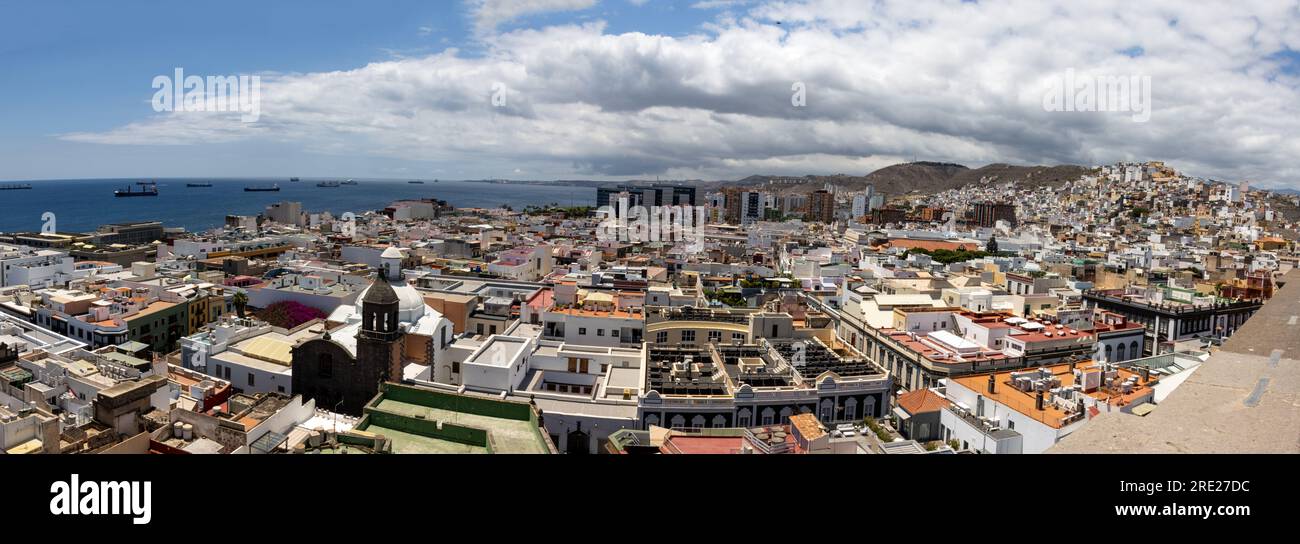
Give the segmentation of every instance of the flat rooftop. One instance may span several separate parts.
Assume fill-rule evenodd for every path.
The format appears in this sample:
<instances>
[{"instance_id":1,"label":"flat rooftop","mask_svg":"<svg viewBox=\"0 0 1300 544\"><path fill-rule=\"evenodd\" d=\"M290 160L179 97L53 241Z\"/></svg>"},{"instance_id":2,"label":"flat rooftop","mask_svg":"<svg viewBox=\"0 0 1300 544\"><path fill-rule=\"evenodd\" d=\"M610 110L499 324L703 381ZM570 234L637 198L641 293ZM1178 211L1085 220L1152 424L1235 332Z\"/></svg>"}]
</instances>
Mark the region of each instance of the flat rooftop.
<instances>
[{"instance_id":1,"label":"flat rooftop","mask_svg":"<svg viewBox=\"0 0 1300 544\"><path fill-rule=\"evenodd\" d=\"M508 367L515 361L527 346L527 340L522 338L505 337L497 335L491 337L488 341L467 363L479 364L500 367Z\"/></svg>"},{"instance_id":2,"label":"flat rooftop","mask_svg":"<svg viewBox=\"0 0 1300 544\"><path fill-rule=\"evenodd\" d=\"M381 393L366 406L366 415L355 430L382 435L392 440L392 452L397 453L488 453L489 443L492 453L551 453L553 449L539 427L534 411L527 403L406 386L391 383L382 385Z\"/></svg>"}]
</instances>

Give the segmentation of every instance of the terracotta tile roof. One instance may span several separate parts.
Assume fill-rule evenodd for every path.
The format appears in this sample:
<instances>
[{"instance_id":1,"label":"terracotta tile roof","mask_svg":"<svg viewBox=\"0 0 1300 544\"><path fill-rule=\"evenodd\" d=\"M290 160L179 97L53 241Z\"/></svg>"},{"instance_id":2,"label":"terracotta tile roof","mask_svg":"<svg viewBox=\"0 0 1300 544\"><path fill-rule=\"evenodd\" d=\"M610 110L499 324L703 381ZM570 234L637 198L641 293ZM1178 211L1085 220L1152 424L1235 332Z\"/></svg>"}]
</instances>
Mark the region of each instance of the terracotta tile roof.
<instances>
[{"instance_id":1,"label":"terracotta tile roof","mask_svg":"<svg viewBox=\"0 0 1300 544\"><path fill-rule=\"evenodd\" d=\"M810 441L815 440L826 434L820 423L814 414L808 413L806 414L800 414L789 416L790 423L793 427L797 428L801 436Z\"/></svg>"},{"instance_id":2,"label":"terracotta tile roof","mask_svg":"<svg viewBox=\"0 0 1300 544\"><path fill-rule=\"evenodd\" d=\"M929 389L921 389L904 393L899 396L897 401L900 408L912 415L937 411L950 405L950 401Z\"/></svg>"}]
</instances>

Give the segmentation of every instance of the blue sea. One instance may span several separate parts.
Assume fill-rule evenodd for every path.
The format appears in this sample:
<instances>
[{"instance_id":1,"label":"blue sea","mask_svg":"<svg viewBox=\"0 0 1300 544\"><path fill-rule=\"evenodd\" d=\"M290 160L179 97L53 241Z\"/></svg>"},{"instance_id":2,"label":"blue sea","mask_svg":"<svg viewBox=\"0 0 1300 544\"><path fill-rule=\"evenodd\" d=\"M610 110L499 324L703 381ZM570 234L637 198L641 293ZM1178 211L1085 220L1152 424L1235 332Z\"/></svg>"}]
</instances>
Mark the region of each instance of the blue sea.
<instances>
[{"instance_id":1,"label":"blue sea","mask_svg":"<svg viewBox=\"0 0 1300 544\"><path fill-rule=\"evenodd\" d=\"M0 190L0 232L40 231L43 224L42 215L46 212L55 213L56 229L61 232L89 232L104 224L137 221L158 220L168 227L183 227L190 231L200 231L222 226L227 215L258 215L270 204L283 201L301 202L306 212L328 211L336 215L346 212L360 213L384 208L397 199L440 198L457 207L499 207L507 204L517 211L529 205L593 205L596 199L596 186L577 186L425 180L425 184L412 184L405 180L356 180L358 184L329 188L316 187L318 182L343 180L302 178L300 182L290 182L288 178L232 179L192 179L162 178L145 180L137 179L110 179L7 181L0 184L31 184L31 190ZM122 198L114 197L114 191L128 187L138 190L137 181L157 181L159 196ZM279 185L280 192L245 192L244 187L261 187ZM188 188L186 183L212 183L211 188Z\"/></svg>"}]
</instances>

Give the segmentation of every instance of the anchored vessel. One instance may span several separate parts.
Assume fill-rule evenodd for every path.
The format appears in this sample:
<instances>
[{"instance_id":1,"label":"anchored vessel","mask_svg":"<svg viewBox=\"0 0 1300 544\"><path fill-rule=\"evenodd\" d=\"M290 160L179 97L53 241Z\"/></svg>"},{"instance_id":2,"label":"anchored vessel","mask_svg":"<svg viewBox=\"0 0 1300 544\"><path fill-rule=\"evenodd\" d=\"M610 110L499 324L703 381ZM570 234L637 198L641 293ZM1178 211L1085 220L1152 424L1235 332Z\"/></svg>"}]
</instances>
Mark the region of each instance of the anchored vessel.
<instances>
[{"instance_id":1,"label":"anchored vessel","mask_svg":"<svg viewBox=\"0 0 1300 544\"><path fill-rule=\"evenodd\" d=\"M246 192L277 192L281 190L277 185L273 185L269 187L259 187L255 186L251 187L245 187L244 190Z\"/></svg>"},{"instance_id":2,"label":"anchored vessel","mask_svg":"<svg viewBox=\"0 0 1300 544\"><path fill-rule=\"evenodd\" d=\"M129 185L123 189L113 191L116 197L131 197L154 196L158 196L158 188L156 183L148 182L137 182L141 187L138 191Z\"/></svg>"}]
</instances>

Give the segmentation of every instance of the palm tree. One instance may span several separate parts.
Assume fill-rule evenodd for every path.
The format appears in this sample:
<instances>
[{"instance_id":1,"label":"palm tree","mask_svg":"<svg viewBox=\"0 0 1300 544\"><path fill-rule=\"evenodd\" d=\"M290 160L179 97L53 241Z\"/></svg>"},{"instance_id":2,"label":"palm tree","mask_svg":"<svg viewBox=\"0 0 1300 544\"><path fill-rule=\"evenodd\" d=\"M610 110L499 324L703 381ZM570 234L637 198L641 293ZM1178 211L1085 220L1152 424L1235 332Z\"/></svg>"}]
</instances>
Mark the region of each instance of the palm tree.
<instances>
[{"instance_id":1,"label":"palm tree","mask_svg":"<svg viewBox=\"0 0 1300 544\"><path fill-rule=\"evenodd\" d=\"M232 301L236 309L238 315L241 319L245 317L245 311L248 301L247 294L241 291L234 294Z\"/></svg>"}]
</instances>

